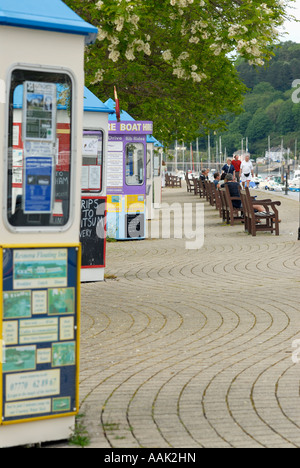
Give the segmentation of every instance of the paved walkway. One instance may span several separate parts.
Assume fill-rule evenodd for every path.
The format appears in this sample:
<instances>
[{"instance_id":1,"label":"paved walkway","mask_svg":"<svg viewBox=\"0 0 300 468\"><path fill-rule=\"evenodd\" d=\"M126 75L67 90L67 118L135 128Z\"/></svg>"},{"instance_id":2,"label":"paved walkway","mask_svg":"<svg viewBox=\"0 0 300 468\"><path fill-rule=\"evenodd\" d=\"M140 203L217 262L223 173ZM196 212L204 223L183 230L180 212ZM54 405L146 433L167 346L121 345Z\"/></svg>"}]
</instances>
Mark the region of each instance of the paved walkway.
<instances>
[{"instance_id":1,"label":"paved walkway","mask_svg":"<svg viewBox=\"0 0 300 468\"><path fill-rule=\"evenodd\" d=\"M299 205L296 201L281 198L280 216L282 220L280 237L260 233L255 239L244 233L242 224L232 227L223 225L215 210L205 202L205 243L199 251L185 250L185 240L167 239L108 244L106 275L112 275L105 283L85 284L82 288L82 331L80 388L81 408L91 440L91 447L119 448L271 447L300 447L300 399L299 395L300 365L292 362L293 341L300 338L300 255L300 243L297 239L299 220ZM183 189L164 189L164 202L204 203Z\"/></svg>"}]
</instances>

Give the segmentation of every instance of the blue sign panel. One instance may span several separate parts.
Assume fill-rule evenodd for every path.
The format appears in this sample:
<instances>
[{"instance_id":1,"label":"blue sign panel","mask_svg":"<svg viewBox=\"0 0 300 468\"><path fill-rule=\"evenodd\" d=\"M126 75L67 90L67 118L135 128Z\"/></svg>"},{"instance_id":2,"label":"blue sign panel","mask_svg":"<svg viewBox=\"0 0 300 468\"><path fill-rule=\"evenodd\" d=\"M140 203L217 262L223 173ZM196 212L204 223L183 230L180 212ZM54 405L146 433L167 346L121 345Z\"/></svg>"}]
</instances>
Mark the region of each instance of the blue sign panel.
<instances>
[{"instance_id":1,"label":"blue sign panel","mask_svg":"<svg viewBox=\"0 0 300 468\"><path fill-rule=\"evenodd\" d=\"M78 327L78 272L80 251L79 247L17 248L3 248L3 264L2 323L3 353L1 377L2 381L2 399L0 411L2 418L1 424L12 423L24 420L30 420L76 414L78 406Z\"/></svg>"},{"instance_id":2,"label":"blue sign panel","mask_svg":"<svg viewBox=\"0 0 300 468\"><path fill-rule=\"evenodd\" d=\"M53 193L53 157L26 157L24 167L25 198L24 203L24 213L51 213L52 209Z\"/></svg>"}]
</instances>

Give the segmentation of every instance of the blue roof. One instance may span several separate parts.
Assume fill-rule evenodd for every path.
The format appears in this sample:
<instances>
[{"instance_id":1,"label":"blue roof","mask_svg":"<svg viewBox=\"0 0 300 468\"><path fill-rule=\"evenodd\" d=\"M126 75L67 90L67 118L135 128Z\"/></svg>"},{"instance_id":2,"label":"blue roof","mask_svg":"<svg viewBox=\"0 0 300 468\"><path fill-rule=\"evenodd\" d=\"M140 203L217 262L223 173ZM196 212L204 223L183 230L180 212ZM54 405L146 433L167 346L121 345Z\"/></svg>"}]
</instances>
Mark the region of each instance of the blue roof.
<instances>
[{"instance_id":1,"label":"blue roof","mask_svg":"<svg viewBox=\"0 0 300 468\"><path fill-rule=\"evenodd\" d=\"M110 109L100 100L86 87L84 89L84 96L83 105L84 111L89 112L99 112L111 114L113 111ZM14 92L13 107L16 109L22 109L23 105L23 85L18 85ZM58 104L57 109L66 109L65 105Z\"/></svg>"},{"instance_id":2,"label":"blue roof","mask_svg":"<svg viewBox=\"0 0 300 468\"><path fill-rule=\"evenodd\" d=\"M82 35L86 37L86 44L94 42L98 32L97 28L86 22L72 10L60 0L1 0L0 5L0 25L52 31L65 33Z\"/></svg>"},{"instance_id":3,"label":"blue roof","mask_svg":"<svg viewBox=\"0 0 300 468\"><path fill-rule=\"evenodd\" d=\"M110 114L114 113L112 112L114 111L107 106L100 100L86 87L84 89L84 111L93 112L101 112Z\"/></svg>"},{"instance_id":4,"label":"blue roof","mask_svg":"<svg viewBox=\"0 0 300 468\"><path fill-rule=\"evenodd\" d=\"M117 119L115 109L116 104L114 100L110 98L105 103L106 106L110 108L113 112L114 113L109 116L109 121L117 121ZM120 114L121 120L122 121L134 121L136 120L127 113L127 112L122 110Z\"/></svg>"},{"instance_id":5,"label":"blue roof","mask_svg":"<svg viewBox=\"0 0 300 468\"><path fill-rule=\"evenodd\" d=\"M152 136L154 135L147 135L147 143L153 143L155 147L163 147L162 143L160 143L157 139Z\"/></svg>"}]
</instances>

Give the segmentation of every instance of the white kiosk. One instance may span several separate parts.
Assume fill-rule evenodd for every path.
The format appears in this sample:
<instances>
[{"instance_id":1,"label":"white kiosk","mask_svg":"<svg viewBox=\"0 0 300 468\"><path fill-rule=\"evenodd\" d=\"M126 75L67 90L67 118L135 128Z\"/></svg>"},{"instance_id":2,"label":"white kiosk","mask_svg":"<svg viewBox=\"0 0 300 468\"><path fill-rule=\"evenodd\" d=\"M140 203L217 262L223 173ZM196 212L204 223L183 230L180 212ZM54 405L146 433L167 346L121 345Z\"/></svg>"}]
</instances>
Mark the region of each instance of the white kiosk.
<instances>
[{"instance_id":1,"label":"white kiosk","mask_svg":"<svg viewBox=\"0 0 300 468\"><path fill-rule=\"evenodd\" d=\"M147 138L147 186L146 205L147 219L150 220L155 219L155 207L156 209L160 208L162 200L161 174L162 156L162 151L163 145L155 138L150 134Z\"/></svg>"},{"instance_id":2,"label":"white kiosk","mask_svg":"<svg viewBox=\"0 0 300 468\"><path fill-rule=\"evenodd\" d=\"M83 115L82 108L84 84L84 46L96 39L97 29L81 19L60 0L0 0L0 43L6 47L0 47L0 162L2 215L0 219L0 337L1 341L0 378L0 448L5 447L65 439L70 435L79 406L78 375L79 371L80 281L81 252L79 238L81 192L80 192ZM22 110L15 109L13 103L19 92L23 103ZM62 106L66 111L58 112Z\"/></svg>"},{"instance_id":3,"label":"white kiosk","mask_svg":"<svg viewBox=\"0 0 300 468\"><path fill-rule=\"evenodd\" d=\"M106 194L106 167L107 163L106 159L108 140L108 115L114 113L85 86L84 98L83 136L82 149L82 173L81 186L82 192L80 238L82 249L81 282L88 282L103 281L106 256L106 222L105 224L107 199Z\"/></svg>"}]
</instances>

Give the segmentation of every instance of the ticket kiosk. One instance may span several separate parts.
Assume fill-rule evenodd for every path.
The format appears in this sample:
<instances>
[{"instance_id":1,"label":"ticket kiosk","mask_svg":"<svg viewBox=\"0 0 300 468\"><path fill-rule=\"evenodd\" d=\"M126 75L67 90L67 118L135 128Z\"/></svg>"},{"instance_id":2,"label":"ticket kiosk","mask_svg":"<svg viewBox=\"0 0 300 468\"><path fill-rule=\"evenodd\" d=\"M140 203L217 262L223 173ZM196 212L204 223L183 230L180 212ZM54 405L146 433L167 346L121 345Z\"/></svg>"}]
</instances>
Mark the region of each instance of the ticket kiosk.
<instances>
[{"instance_id":1,"label":"ticket kiosk","mask_svg":"<svg viewBox=\"0 0 300 468\"><path fill-rule=\"evenodd\" d=\"M106 243L106 160L108 133L108 115L114 112L110 109L89 90L85 86L84 98L83 136L82 147L82 170L81 187L82 191L81 206L81 215L80 238L82 250L81 282L98 281L104 281L104 275Z\"/></svg>"},{"instance_id":2,"label":"ticket kiosk","mask_svg":"<svg viewBox=\"0 0 300 468\"><path fill-rule=\"evenodd\" d=\"M161 194L161 166L162 160L161 149L163 146L158 140L151 135L147 136L147 192L146 199L147 215L147 219L151 220L155 218L155 208L160 208L161 202L162 201Z\"/></svg>"},{"instance_id":3,"label":"ticket kiosk","mask_svg":"<svg viewBox=\"0 0 300 468\"><path fill-rule=\"evenodd\" d=\"M80 190L82 134L82 107L84 83L84 46L97 38L97 29L82 20L60 0L32 0L28 3L21 0L0 0L0 43L6 45L0 49L0 172L2 179L0 196L2 211L0 219L0 337L1 341L0 378L0 448L65 439L70 436L79 407L78 374L79 370L80 284L81 250L79 240L80 210L81 195ZM13 105L19 98L22 103L19 109Z\"/></svg>"},{"instance_id":4,"label":"ticket kiosk","mask_svg":"<svg viewBox=\"0 0 300 468\"><path fill-rule=\"evenodd\" d=\"M163 150L163 144L159 141L154 138L154 142L153 163L153 202L154 208L160 208L162 201L162 172Z\"/></svg>"},{"instance_id":5,"label":"ticket kiosk","mask_svg":"<svg viewBox=\"0 0 300 468\"><path fill-rule=\"evenodd\" d=\"M121 114L121 122L117 121L115 110L115 103L111 98L105 103L110 109L114 110L113 114L109 116L109 129L107 165L107 197L108 201L107 210L107 233L108 237L120 240L136 240L145 238L146 218L146 196L147 178L146 167L147 135L153 134L153 123L148 121L136 121L124 111Z\"/></svg>"}]
</instances>

